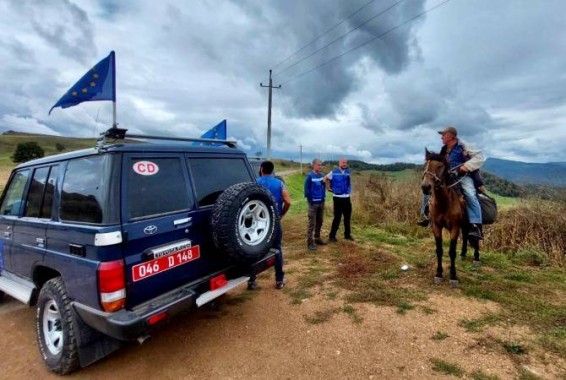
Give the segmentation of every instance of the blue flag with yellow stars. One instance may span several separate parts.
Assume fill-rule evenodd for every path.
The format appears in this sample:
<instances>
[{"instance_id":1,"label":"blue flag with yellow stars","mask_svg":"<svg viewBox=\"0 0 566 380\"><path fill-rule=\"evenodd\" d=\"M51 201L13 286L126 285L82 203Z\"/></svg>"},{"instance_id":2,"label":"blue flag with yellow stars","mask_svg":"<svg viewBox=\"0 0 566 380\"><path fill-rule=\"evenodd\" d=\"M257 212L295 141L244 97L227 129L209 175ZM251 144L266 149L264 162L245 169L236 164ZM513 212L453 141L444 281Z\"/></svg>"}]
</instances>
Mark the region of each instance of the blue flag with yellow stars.
<instances>
[{"instance_id":1,"label":"blue flag with yellow stars","mask_svg":"<svg viewBox=\"0 0 566 380\"><path fill-rule=\"evenodd\" d=\"M227 132L227 124L225 119L199 137L205 139L213 139L226 140ZM198 146L218 146L223 145L219 143L205 142L194 142L193 145Z\"/></svg>"},{"instance_id":2,"label":"blue flag with yellow stars","mask_svg":"<svg viewBox=\"0 0 566 380\"><path fill-rule=\"evenodd\" d=\"M115 84L115 54L113 50L109 56L105 58L98 63L91 69L73 86L64 94L50 110L49 115L55 107L67 108L88 101L111 100L116 101Z\"/></svg>"},{"instance_id":3,"label":"blue flag with yellow stars","mask_svg":"<svg viewBox=\"0 0 566 380\"><path fill-rule=\"evenodd\" d=\"M206 132L200 138L226 140L227 131L226 124L226 120L224 120Z\"/></svg>"}]
</instances>

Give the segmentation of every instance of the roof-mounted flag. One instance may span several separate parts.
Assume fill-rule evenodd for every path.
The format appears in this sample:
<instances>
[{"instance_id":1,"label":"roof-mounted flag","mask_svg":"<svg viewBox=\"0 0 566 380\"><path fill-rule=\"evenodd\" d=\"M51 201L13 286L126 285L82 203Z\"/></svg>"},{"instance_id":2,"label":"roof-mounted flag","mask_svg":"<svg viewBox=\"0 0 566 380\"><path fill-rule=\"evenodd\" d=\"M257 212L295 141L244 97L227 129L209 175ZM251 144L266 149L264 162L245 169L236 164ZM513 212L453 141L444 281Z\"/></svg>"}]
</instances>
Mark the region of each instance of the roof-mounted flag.
<instances>
[{"instance_id":1,"label":"roof-mounted flag","mask_svg":"<svg viewBox=\"0 0 566 380\"><path fill-rule=\"evenodd\" d=\"M225 118L218 124L210 129L200 136L201 139L211 139L226 140L227 132L227 123ZM221 143L205 142L194 142L193 145L198 146L218 146L222 145Z\"/></svg>"},{"instance_id":2,"label":"roof-mounted flag","mask_svg":"<svg viewBox=\"0 0 566 380\"><path fill-rule=\"evenodd\" d=\"M213 139L226 140L227 130L226 119L224 119L218 124L206 132L200 138Z\"/></svg>"},{"instance_id":3,"label":"roof-mounted flag","mask_svg":"<svg viewBox=\"0 0 566 380\"><path fill-rule=\"evenodd\" d=\"M87 101L92 101L109 100L116 101L115 72L115 54L113 50L109 56L103 59L92 68L74 85L65 93L51 109L48 114L56 107L66 108L74 106Z\"/></svg>"}]
</instances>

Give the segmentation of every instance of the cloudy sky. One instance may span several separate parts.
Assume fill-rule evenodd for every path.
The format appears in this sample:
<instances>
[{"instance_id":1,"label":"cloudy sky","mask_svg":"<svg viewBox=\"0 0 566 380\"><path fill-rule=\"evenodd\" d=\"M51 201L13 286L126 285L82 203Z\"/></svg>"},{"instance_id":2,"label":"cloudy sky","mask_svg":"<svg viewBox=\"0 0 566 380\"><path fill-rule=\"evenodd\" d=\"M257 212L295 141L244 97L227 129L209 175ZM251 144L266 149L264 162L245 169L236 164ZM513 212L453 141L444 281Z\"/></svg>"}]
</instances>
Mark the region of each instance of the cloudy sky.
<instances>
[{"instance_id":1,"label":"cloudy sky","mask_svg":"<svg viewBox=\"0 0 566 380\"><path fill-rule=\"evenodd\" d=\"M316 156L333 160L343 155L373 163L422 162L424 148L439 149L440 141L437 130L449 124L457 127L461 138L482 149L486 156L531 162L566 161L566 3L562 0L335 0L158 0L49 0L0 0L0 131L12 130L79 137L92 137L112 125L112 102L87 102L68 109L55 108L49 117L48 110L84 73L114 50L116 54L118 123L134 133L197 137L224 118L228 120L228 137L237 140L241 148L252 154L266 151L267 97L268 71L273 70L273 84L283 86L273 91L272 128L272 156L298 159L301 145L305 162Z\"/></svg>"}]
</instances>

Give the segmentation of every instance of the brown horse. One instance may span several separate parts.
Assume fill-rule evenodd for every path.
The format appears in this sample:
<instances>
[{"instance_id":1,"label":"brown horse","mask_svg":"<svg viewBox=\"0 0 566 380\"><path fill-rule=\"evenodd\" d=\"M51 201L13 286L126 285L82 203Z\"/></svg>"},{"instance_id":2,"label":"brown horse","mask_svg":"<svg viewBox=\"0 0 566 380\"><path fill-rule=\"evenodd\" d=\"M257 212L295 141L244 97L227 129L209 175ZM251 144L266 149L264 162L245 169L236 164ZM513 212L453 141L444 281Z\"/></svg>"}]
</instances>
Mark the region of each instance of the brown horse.
<instances>
[{"instance_id":1,"label":"brown horse","mask_svg":"<svg viewBox=\"0 0 566 380\"><path fill-rule=\"evenodd\" d=\"M442 239L442 230L446 229L450 235L449 255L450 259L450 285L458 286L455 264L457 240L461 229L463 234L463 241L461 257L465 257L467 249L469 226L465 213L465 208L460 196L456 192L454 184L450 183L449 165L445 156L425 150L425 157L426 163L421 187L424 194L430 194L429 211L433 234L435 238L437 262L437 268L434 282L440 283L443 279L442 258L443 254ZM474 264L479 265L479 241L470 237L470 244L474 249Z\"/></svg>"}]
</instances>

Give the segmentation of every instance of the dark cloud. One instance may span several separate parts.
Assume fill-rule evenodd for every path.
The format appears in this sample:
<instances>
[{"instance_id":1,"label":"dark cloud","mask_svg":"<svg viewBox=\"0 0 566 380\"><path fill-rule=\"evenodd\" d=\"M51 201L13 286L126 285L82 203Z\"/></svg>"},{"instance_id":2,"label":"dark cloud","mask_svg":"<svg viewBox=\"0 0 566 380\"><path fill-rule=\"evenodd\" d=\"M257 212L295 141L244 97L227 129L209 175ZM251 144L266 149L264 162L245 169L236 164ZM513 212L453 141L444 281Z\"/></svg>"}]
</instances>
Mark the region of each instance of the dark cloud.
<instances>
[{"instance_id":1,"label":"dark cloud","mask_svg":"<svg viewBox=\"0 0 566 380\"><path fill-rule=\"evenodd\" d=\"M25 46L21 41L16 38L9 42L8 47L13 57L22 65L36 65L37 61L34 52L30 49Z\"/></svg>"},{"instance_id":2,"label":"dark cloud","mask_svg":"<svg viewBox=\"0 0 566 380\"><path fill-rule=\"evenodd\" d=\"M59 51L62 55L81 63L88 63L97 55L93 27L86 12L78 6L67 0L60 0L55 3L52 2L38 6L35 2L24 1L20 3L15 2L11 5L17 8L23 8L28 15L30 23L39 36L51 46Z\"/></svg>"},{"instance_id":3,"label":"dark cloud","mask_svg":"<svg viewBox=\"0 0 566 380\"><path fill-rule=\"evenodd\" d=\"M396 1L385 2L376 2L369 10L365 10L363 16L352 18L349 22L349 26L353 28L371 19L373 19L361 27L359 33L355 33L353 39L349 43L349 47L353 47L372 41L362 48L361 54L369 56L386 72L390 74L395 74L403 71L410 62L410 50L417 45L414 34L424 19L410 20L424 11L425 1ZM372 18L381 13L377 18ZM350 3L341 3L345 5Z\"/></svg>"},{"instance_id":4,"label":"dark cloud","mask_svg":"<svg viewBox=\"0 0 566 380\"><path fill-rule=\"evenodd\" d=\"M284 83L285 89L282 95L288 98L286 112L293 117L333 117L342 111L341 104L347 96L357 89L363 81L353 69L363 57L369 57L379 67L387 73L398 73L404 70L409 63L410 50L414 43L414 25L400 28L380 38L385 33L422 11L424 1L400 2L397 6L395 1L383 2L374 2L327 34L323 34L364 5L368 1L355 1L351 2L335 1L331 4L327 1L312 1L308 2L288 1L277 5L280 19L271 26L284 28L288 38L284 50L280 64L274 70L276 83ZM352 32L348 33L362 24L365 25ZM361 48L354 48L374 40ZM317 38L311 45L304 46ZM298 50L297 55L290 55Z\"/></svg>"}]
</instances>

